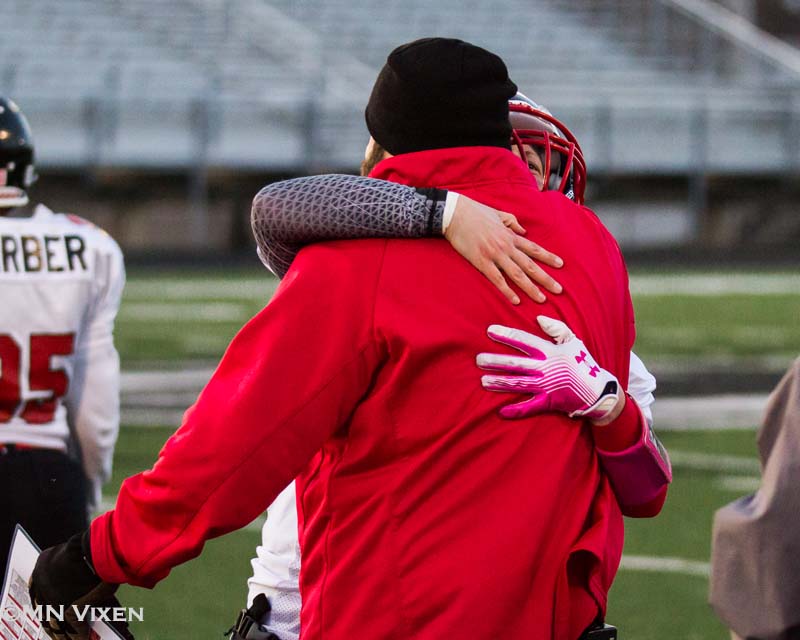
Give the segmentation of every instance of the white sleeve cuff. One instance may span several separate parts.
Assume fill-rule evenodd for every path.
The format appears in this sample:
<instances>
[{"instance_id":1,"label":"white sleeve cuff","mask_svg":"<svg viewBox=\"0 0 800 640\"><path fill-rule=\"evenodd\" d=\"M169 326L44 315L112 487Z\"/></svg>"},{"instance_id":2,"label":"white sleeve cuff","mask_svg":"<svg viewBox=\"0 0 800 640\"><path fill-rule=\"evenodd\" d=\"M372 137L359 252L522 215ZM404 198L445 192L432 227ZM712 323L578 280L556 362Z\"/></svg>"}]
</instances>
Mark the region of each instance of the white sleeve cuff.
<instances>
[{"instance_id":1,"label":"white sleeve cuff","mask_svg":"<svg viewBox=\"0 0 800 640\"><path fill-rule=\"evenodd\" d=\"M444 234L452 220L459 196L459 194L449 190L445 201L445 205L443 213L442 226L442 233Z\"/></svg>"},{"instance_id":2,"label":"white sleeve cuff","mask_svg":"<svg viewBox=\"0 0 800 640\"><path fill-rule=\"evenodd\" d=\"M656 379L648 370L640 358L633 352L630 353L630 364L628 386L628 393L635 401L639 406L643 413L649 426L652 427L653 423L652 406L655 400L653 393L656 388Z\"/></svg>"}]
</instances>

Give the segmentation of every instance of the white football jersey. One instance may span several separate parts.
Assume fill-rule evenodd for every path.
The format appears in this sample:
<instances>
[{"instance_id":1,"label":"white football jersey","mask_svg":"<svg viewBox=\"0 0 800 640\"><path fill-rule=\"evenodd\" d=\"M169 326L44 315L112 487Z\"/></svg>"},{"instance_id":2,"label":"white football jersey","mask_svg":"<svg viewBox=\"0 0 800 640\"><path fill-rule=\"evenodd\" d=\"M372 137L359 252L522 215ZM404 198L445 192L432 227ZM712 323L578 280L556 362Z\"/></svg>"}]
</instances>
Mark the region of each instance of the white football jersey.
<instances>
[{"instance_id":1,"label":"white football jersey","mask_svg":"<svg viewBox=\"0 0 800 640\"><path fill-rule=\"evenodd\" d=\"M300 620L301 598L299 589L300 555L295 483L293 481L276 499L268 509L266 521L262 529L262 545L257 548L257 557L251 561L253 575L248 581L249 592L248 599L248 608L252 603L254 598L260 593L266 594L272 604L268 622L263 627L277 635L281 640L297 640L300 632Z\"/></svg>"},{"instance_id":2,"label":"white football jersey","mask_svg":"<svg viewBox=\"0 0 800 640\"><path fill-rule=\"evenodd\" d=\"M73 452L76 444L91 488L90 503L97 503L101 484L110 475L111 461L119 427L119 359L113 343L113 326L125 281L122 253L114 240L99 228L75 216L56 214L40 204L30 218L0 218L0 443L14 443Z\"/></svg>"}]
</instances>

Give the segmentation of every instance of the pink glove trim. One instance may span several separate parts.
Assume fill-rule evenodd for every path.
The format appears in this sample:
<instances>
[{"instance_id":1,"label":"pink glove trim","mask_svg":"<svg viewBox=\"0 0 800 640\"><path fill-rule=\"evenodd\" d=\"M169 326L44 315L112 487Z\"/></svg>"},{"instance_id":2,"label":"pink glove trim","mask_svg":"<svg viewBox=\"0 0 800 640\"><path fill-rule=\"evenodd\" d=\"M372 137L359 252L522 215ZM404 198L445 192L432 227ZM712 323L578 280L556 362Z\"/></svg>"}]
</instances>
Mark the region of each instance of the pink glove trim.
<instances>
[{"instance_id":1,"label":"pink glove trim","mask_svg":"<svg viewBox=\"0 0 800 640\"><path fill-rule=\"evenodd\" d=\"M505 418L520 418L550 412L565 413L570 416L600 420L610 412L616 404L619 386L615 377L596 363L585 346L564 323L555 319L539 315L537 319L542 329L557 342L549 342L533 334L500 325L491 325L486 332L492 340L523 352L529 357L509 354L480 353L476 358L479 367L497 374L482 376L482 384L487 390L503 392L532 394L527 400L503 407L500 412Z\"/></svg>"},{"instance_id":2,"label":"pink glove trim","mask_svg":"<svg viewBox=\"0 0 800 640\"><path fill-rule=\"evenodd\" d=\"M511 391L523 393L552 393L562 390L572 390L584 403L590 407L598 400L597 396L564 362L557 362L537 370L526 369L518 371L524 375L518 376L508 376L486 375L482 376L482 383L485 388L495 391Z\"/></svg>"}]
</instances>

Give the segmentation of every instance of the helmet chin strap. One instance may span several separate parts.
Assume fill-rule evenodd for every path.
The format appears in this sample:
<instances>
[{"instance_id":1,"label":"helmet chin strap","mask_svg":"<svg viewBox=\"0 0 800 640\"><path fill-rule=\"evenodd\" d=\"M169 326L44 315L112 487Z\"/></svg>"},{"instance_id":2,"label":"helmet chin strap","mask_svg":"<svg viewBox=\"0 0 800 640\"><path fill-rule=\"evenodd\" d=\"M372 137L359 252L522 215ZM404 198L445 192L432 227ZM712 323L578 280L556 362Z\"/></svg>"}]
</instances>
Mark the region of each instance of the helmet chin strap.
<instances>
[{"instance_id":1,"label":"helmet chin strap","mask_svg":"<svg viewBox=\"0 0 800 640\"><path fill-rule=\"evenodd\" d=\"M29 201L27 193L23 190L16 187L0 187L0 208L13 208L27 205Z\"/></svg>"}]
</instances>

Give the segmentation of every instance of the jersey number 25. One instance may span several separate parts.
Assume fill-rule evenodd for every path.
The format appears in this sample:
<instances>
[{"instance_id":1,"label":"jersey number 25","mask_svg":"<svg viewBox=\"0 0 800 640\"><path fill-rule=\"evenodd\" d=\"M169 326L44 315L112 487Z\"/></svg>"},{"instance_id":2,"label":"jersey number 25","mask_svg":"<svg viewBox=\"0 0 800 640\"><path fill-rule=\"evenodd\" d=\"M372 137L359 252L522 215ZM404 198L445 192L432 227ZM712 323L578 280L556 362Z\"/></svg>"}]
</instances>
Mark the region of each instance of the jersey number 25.
<instances>
[{"instance_id":1,"label":"jersey number 25","mask_svg":"<svg viewBox=\"0 0 800 640\"><path fill-rule=\"evenodd\" d=\"M59 398L66 393L69 383L68 374L61 368L51 368L51 357L55 355L65 356L72 354L74 347L74 334L35 334L30 336L29 391L50 391L49 396L27 400L19 416L29 424L44 424L53 420ZM8 335L0 335L0 423L9 422L16 412L22 400L21 395L20 367L22 350L16 340Z\"/></svg>"}]
</instances>

